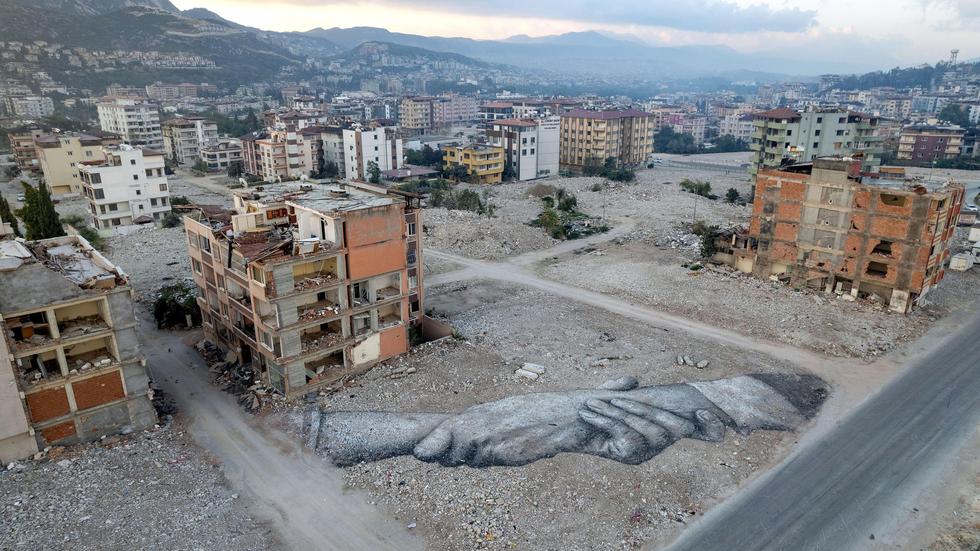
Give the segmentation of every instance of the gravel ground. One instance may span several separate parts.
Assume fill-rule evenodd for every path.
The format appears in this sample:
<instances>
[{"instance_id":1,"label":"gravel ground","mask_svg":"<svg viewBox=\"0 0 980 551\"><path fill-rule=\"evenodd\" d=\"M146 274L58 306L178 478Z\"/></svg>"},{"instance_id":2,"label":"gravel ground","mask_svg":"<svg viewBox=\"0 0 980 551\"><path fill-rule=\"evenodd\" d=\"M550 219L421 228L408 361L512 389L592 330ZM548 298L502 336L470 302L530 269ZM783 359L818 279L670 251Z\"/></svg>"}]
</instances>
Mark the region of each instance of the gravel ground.
<instances>
[{"instance_id":1,"label":"gravel ground","mask_svg":"<svg viewBox=\"0 0 980 551\"><path fill-rule=\"evenodd\" d=\"M423 532L432 549L638 549L643 542L672 534L759 469L775 461L788 450L796 435L776 432L758 432L745 437L730 432L722 444L683 440L656 458L636 467L584 455L566 454L519 468L446 468L402 457L346 468L348 485L367 490L391 515ZM528 392L591 388L621 375L634 375L644 384L714 379L743 373L774 371L795 372L799 369L763 356L667 332L531 290L491 282L479 281L433 288L428 302L468 340L451 339L425 346L376 368L343 390L321 399L325 408L336 410L454 411L479 403ZM517 380L512 372L525 361L542 364L547 372L536 381ZM704 369L675 366L674 358L680 353L712 362ZM418 370L411 376L395 380L388 378L393 370L408 366ZM623 359L600 361L604 356Z\"/></svg>"},{"instance_id":2,"label":"gravel ground","mask_svg":"<svg viewBox=\"0 0 980 551\"><path fill-rule=\"evenodd\" d=\"M0 474L0 550L116 550L149 549L191 550L220 549L259 550L278 547L269 529L250 518L243 501L226 488L220 469L195 446L183 428L173 426L122 437L109 437L100 442L61 449L46 460L20 462Z\"/></svg>"},{"instance_id":3,"label":"gravel ground","mask_svg":"<svg viewBox=\"0 0 980 551\"><path fill-rule=\"evenodd\" d=\"M540 229L526 225L541 212L541 200L527 193L536 185L545 184L564 188L577 196L579 211L604 219L613 227L628 217L636 223L636 228L627 239L670 241L670 236L686 232L682 227L691 223L696 207L698 219L724 226L746 223L750 214L749 208L701 198L680 190L678 183L685 178L709 180L715 193L722 196L729 187L735 187L743 195L748 194L751 186L747 176L738 170L728 174L716 171L659 167L654 169L637 171L637 181L627 184L610 182L598 177L553 178L531 182L499 184L491 187L460 184L460 189L489 190L491 203L497 206L494 218L481 217L471 212L431 208L425 211L426 245L438 250L481 259L499 259L553 246L557 242ZM601 191L590 191L597 184L603 187Z\"/></svg>"},{"instance_id":4,"label":"gravel ground","mask_svg":"<svg viewBox=\"0 0 980 551\"><path fill-rule=\"evenodd\" d=\"M150 227L128 235L111 237L106 239L105 253L108 259L118 265L130 276L131 282L137 294L137 299L144 302L152 300L153 295L162 285L171 284L182 279L191 280L190 260L187 252L186 235L182 225L175 228L158 228Z\"/></svg>"},{"instance_id":5,"label":"gravel ground","mask_svg":"<svg viewBox=\"0 0 980 551\"><path fill-rule=\"evenodd\" d=\"M980 270L975 269L965 273L949 271L941 285L926 297L929 305L908 316L889 312L866 303L848 302L829 295L794 290L782 284L762 280L725 268L690 271L681 265L694 259L697 253L654 247L643 243L606 244L586 252L549 260L537 269L545 277L599 292L615 295L627 300L723 327L738 327L742 332L815 350L834 356L874 357L920 335L927 327L929 321L973 300L980 282Z\"/></svg>"}]
</instances>

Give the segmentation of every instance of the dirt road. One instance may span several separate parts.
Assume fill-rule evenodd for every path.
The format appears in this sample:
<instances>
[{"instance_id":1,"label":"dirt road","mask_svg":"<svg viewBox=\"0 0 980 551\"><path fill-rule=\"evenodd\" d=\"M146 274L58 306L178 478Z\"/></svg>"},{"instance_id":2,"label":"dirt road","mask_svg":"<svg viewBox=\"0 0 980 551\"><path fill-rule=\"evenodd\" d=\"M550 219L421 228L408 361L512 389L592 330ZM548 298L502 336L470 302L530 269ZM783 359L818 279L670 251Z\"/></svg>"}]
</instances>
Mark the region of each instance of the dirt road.
<instances>
[{"instance_id":1,"label":"dirt road","mask_svg":"<svg viewBox=\"0 0 980 551\"><path fill-rule=\"evenodd\" d=\"M306 450L291 437L263 427L257 418L249 418L232 398L210 384L208 371L194 349L180 341L188 334L160 331L144 315L139 329L150 372L161 388L175 398L196 441L221 460L228 481L253 506L255 514L278 529L279 541L288 549L347 550L401 550L422 549L425 545L405 528L378 513L361 495L343 490L342 472Z\"/></svg>"}]
</instances>

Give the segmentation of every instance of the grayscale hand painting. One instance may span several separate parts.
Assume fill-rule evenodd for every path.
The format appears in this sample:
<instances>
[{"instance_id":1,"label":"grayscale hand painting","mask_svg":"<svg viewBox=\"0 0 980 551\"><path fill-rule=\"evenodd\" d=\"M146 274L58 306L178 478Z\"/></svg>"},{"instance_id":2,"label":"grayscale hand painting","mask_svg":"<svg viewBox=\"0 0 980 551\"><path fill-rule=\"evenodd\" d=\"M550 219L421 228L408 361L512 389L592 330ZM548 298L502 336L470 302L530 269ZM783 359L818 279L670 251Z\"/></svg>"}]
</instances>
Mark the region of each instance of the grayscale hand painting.
<instances>
[{"instance_id":1,"label":"grayscale hand painting","mask_svg":"<svg viewBox=\"0 0 980 551\"><path fill-rule=\"evenodd\" d=\"M628 464L639 464L651 459L677 441L686 438L715 442L722 440L728 427L742 434L757 430L793 431L817 412L828 395L828 386L815 375L755 374L705 382L648 386L640 386L635 378L627 377L607 382L596 389L524 394L482 404L454 413L323 412L316 445L340 467L404 455L445 466L520 466L563 453L590 454Z\"/></svg>"}]
</instances>

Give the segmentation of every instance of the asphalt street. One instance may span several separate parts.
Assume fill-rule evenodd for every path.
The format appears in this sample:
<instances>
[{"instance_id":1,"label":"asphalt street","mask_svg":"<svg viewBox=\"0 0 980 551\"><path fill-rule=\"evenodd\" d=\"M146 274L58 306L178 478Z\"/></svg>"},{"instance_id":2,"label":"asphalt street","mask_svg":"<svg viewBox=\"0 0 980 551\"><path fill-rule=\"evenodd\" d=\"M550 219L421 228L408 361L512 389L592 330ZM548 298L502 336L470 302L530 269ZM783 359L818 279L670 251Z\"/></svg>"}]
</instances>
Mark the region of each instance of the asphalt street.
<instances>
[{"instance_id":1,"label":"asphalt street","mask_svg":"<svg viewBox=\"0 0 980 551\"><path fill-rule=\"evenodd\" d=\"M781 466L761 478L686 530L668 551L849 550L892 548L887 542L917 505L916 498L938 483L943 470L969 440L980 422L980 314L966 322L944 345L915 362L907 371L843 419L837 427L798 451Z\"/></svg>"}]
</instances>

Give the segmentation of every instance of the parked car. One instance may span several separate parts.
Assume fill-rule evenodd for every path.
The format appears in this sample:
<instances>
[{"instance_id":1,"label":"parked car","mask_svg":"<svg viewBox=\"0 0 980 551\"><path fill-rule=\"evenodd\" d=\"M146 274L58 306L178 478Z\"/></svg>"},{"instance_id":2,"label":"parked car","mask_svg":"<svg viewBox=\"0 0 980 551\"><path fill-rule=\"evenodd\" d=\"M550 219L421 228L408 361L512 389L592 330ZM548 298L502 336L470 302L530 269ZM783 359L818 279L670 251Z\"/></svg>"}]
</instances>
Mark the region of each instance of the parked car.
<instances>
[{"instance_id":1,"label":"parked car","mask_svg":"<svg viewBox=\"0 0 980 551\"><path fill-rule=\"evenodd\" d=\"M16 199L20 202L24 202L26 199L26 198L24 194L18 194Z\"/></svg>"}]
</instances>

